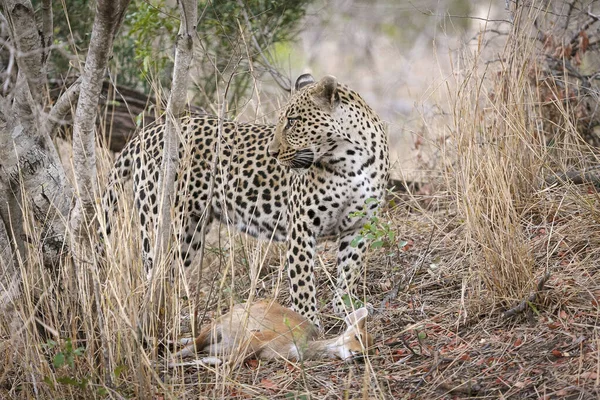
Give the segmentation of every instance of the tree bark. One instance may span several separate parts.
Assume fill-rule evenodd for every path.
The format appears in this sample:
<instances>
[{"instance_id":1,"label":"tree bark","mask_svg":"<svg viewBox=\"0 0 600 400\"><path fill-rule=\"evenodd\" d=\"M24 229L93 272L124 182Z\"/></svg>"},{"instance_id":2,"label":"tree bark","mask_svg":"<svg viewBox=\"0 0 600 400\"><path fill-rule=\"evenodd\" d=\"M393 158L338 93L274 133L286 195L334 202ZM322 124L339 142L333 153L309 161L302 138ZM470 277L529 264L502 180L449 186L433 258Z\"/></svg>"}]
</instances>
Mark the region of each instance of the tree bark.
<instances>
[{"instance_id":1,"label":"tree bark","mask_svg":"<svg viewBox=\"0 0 600 400\"><path fill-rule=\"evenodd\" d=\"M0 180L17 202L8 202L8 213L12 216L26 212L32 212L34 220L40 223L42 229L40 240L45 265L51 269L57 268L65 251L66 222L71 208L72 190L67 180L57 152L42 122L44 117L37 99L41 99L44 85L45 73L44 68L48 50L43 47L44 40L37 27L31 2L27 0L3 0L2 4L6 18L9 22L12 42L17 49L17 63L19 70L13 99L0 99L0 149L1 171ZM13 246L22 248L20 235L13 235ZM6 227L10 230L20 229L3 218ZM48 22L44 28L48 29Z\"/></svg>"},{"instance_id":2,"label":"tree bark","mask_svg":"<svg viewBox=\"0 0 600 400\"><path fill-rule=\"evenodd\" d=\"M176 43L175 62L171 90L167 104L166 127L160 180L161 196L160 202L161 208L157 229L156 244L156 260L158 264L168 252L169 243L173 232L171 224L172 193L174 189L176 172L179 164L178 154L180 139L180 118L185 108L190 65L193 57L193 47L196 31L197 11L198 7L197 0L178 0L181 20Z\"/></svg>"},{"instance_id":3,"label":"tree bark","mask_svg":"<svg viewBox=\"0 0 600 400\"><path fill-rule=\"evenodd\" d=\"M17 300L19 299L21 291L21 276L18 264L15 260L11 244L10 236L4 222L4 218L7 207L3 207L7 199L3 192L0 196L0 214L2 214L2 219L0 219L0 319L4 319L7 324L0 324L0 326L8 326L10 332L4 332L3 336L7 334L14 335L19 329L22 324L17 311ZM0 184L0 189L3 189Z\"/></svg>"},{"instance_id":4,"label":"tree bark","mask_svg":"<svg viewBox=\"0 0 600 400\"><path fill-rule=\"evenodd\" d=\"M98 0L89 48L86 60L74 122L73 139L73 164L77 195L76 204L72 211L70 221L71 232L73 236L72 245L76 241L81 244L81 240L90 236L87 228L92 220L95 213L95 201L97 190L97 173L95 144L96 140L94 132L97 106L115 34L120 26L130 0Z\"/></svg>"},{"instance_id":5,"label":"tree bark","mask_svg":"<svg viewBox=\"0 0 600 400\"><path fill-rule=\"evenodd\" d=\"M90 287L94 297L97 322L100 336L105 372L106 385L110 387L112 383L108 340L105 330L103 308L101 303L99 277L92 249L92 240L95 229L91 229L95 214L95 203L97 191L96 141L95 130L96 113L109 58L113 45L113 39L121 24L130 0L98 0L86 62L82 79L74 121L73 136L73 167L77 194L74 208L72 209L69 222L71 231L71 250L76 268L81 269L85 266L89 269Z\"/></svg>"},{"instance_id":6,"label":"tree bark","mask_svg":"<svg viewBox=\"0 0 600 400\"><path fill-rule=\"evenodd\" d=\"M27 81L29 92L33 95L34 99L39 100L43 91L43 85L45 81L44 65L48 55L48 49L42 45L45 41L40 32L35 21L34 11L30 0L3 0L2 3L5 15L11 27L11 37L17 51L19 74L23 74Z\"/></svg>"}]
</instances>

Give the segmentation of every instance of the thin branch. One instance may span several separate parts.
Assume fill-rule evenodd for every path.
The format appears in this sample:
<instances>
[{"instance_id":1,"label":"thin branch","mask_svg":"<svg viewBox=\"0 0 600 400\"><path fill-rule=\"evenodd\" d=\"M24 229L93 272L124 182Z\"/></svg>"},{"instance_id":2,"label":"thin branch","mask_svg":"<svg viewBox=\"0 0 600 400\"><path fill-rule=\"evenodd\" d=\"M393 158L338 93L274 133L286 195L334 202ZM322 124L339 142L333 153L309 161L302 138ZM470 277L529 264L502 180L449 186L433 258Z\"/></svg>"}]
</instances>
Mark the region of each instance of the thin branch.
<instances>
[{"instance_id":1,"label":"thin branch","mask_svg":"<svg viewBox=\"0 0 600 400\"><path fill-rule=\"evenodd\" d=\"M59 97L52 108L49 113L43 130L52 138L54 138L57 131L58 126L66 123L66 115L71 111L74 106L74 104L79 96L81 87L81 76Z\"/></svg>"},{"instance_id":2,"label":"thin branch","mask_svg":"<svg viewBox=\"0 0 600 400\"><path fill-rule=\"evenodd\" d=\"M596 186L600 186L600 167L596 167L587 169L579 170L573 170L562 173L557 173L553 175L549 176L545 178L546 183L551 185L560 182L570 182L574 184L579 185L583 184L590 183Z\"/></svg>"},{"instance_id":3,"label":"thin branch","mask_svg":"<svg viewBox=\"0 0 600 400\"><path fill-rule=\"evenodd\" d=\"M254 47L261 57L266 68L271 75L275 81L281 88L287 92L291 92L291 84L290 79L280 73L277 69L272 66L267 58L263 52L253 32L249 17L244 4L241 0L238 0L238 3L241 8L247 28L251 38L252 43Z\"/></svg>"},{"instance_id":4,"label":"thin branch","mask_svg":"<svg viewBox=\"0 0 600 400\"><path fill-rule=\"evenodd\" d=\"M52 44L53 38L53 19L52 0L42 0L42 28L43 44L46 49ZM45 55L47 60L49 56L49 50Z\"/></svg>"},{"instance_id":5,"label":"thin branch","mask_svg":"<svg viewBox=\"0 0 600 400\"><path fill-rule=\"evenodd\" d=\"M514 316L523 312L527 308L529 304L534 302L539 294L539 293L543 291L546 283L551 276L551 272L546 272L539 280L535 291L532 292L526 299L522 300L519 304L503 313L503 318L508 318Z\"/></svg>"},{"instance_id":6,"label":"thin branch","mask_svg":"<svg viewBox=\"0 0 600 400\"><path fill-rule=\"evenodd\" d=\"M171 222L171 210L172 202L171 195L175 182L175 178L179 164L180 132L179 120L186 107L189 76L189 71L193 57L194 36L196 36L197 0L178 1L180 10L180 25L175 47L175 58L171 90L167 105L165 127L165 133L163 141L163 152L159 185L161 195L159 201L160 210L158 219L155 246L155 267L161 262L167 253L172 233Z\"/></svg>"},{"instance_id":7,"label":"thin branch","mask_svg":"<svg viewBox=\"0 0 600 400\"><path fill-rule=\"evenodd\" d=\"M81 83L79 88L71 86L67 92L63 102L51 110L59 114L63 112L76 92L79 92L73 130L73 166L77 195L75 205L71 210L69 221L71 232L71 248L75 265L81 271L84 264L89 271L96 309L96 316L101 342L106 386L111 387L112 383L108 338L106 333L100 297L99 277L96 268L96 263L91 261L93 258L91 238L89 230L95 215L95 202L97 191L97 180L95 123L97 116L97 107L108 62L112 50L114 35L122 23L124 14L130 0L98 0L89 47ZM50 125L55 121L49 120Z\"/></svg>"},{"instance_id":8,"label":"thin branch","mask_svg":"<svg viewBox=\"0 0 600 400\"><path fill-rule=\"evenodd\" d=\"M204 258L205 246L207 230L209 223L211 210L210 205L212 201L214 193L215 183L217 173L220 159L220 145L223 135L223 124L225 119L226 103L230 85L232 81L234 74L232 73L229 78L224 92L222 105L219 111L219 120L217 137L215 144L214 156L212 162L208 196L206 202L207 206L206 213L202 222L200 233L200 246L199 253L200 257L197 275L195 281L197 282L201 282L202 276L202 266ZM197 291L195 306L196 308L200 303L200 291ZM192 315L198 315L198 310L196 309Z\"/></svg>"}]
</instances>

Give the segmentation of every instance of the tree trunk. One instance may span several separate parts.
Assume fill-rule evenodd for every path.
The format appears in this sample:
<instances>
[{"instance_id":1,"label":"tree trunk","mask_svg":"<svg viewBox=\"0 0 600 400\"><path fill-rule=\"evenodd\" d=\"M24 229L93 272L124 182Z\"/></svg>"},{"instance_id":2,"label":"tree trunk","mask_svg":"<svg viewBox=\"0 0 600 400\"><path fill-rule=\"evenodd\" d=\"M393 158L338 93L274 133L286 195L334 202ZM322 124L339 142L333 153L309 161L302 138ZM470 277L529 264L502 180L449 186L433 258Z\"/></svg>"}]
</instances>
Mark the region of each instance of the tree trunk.
<instances>
[{"instance_id":1,"label":"tree trunk","mask_svg":"<svg viewBox=\"0 0 600 400\"><path fill-rule=\"evenodd\" d=\"M17 333L21 325L16 308L21 291L21 274L19 268L18 260L19 256L16 257L12 249L11 243L18 243L17 254L24 255L24 244L23 240L13 241L12 237L22 235L22 222L20 214L11 214L8 209L17 207L16 199L10 188L6 187L0 180L0 319L4 318L6 324L0 323L0 327L4 325L9 327L9 332L0 333L4 336ZM7 226L3 221L11 221Z\"/></svg>"},{"instance_id":2,"label":"tree trunk","mask_svg":"<svg viewBox=\"0 0 600 400\"><path fill-rule=\"evenodd\" d=\"M27 0L2 0L2 6L10 26L11 39L18 51L17 62L19 70L13 97L0 101L0 159L2 163L0 178L5 188L9 189L17 202L8 202L8 213L13 216L26 211L33 213L33 219L41 224L41 235L39 239L44 257L44 264L51 269L57 268L65 251L66 221L71 207L72 191L66 177L56 150L50 138L49 133L45 131L44 116L38 101L43 90L45 75L44 67L48 54L43 45L46 41L42 34L38 31L31 2ZM16 235L12 238L13 251L24 247L19 243L23 238ZM51 31L45 18L44 32ZM11 222L3 219L5 226L10 230ZM13 225L11 229L19 229Z\"/></svg>"},{"instance_id":3,"label":"tree trunk","mask_svg":"<svg viewBox=\"0 0 600 400\"><path fill-rule=\"evenodd\" d=\"M166 126L164 139L162 163L159 181L160 195L159 203L160 207L158 221L156 225L155 254L151 283L146 297L145 308L142 313L143 332L152 335L156 323L164 317L164 310L169 309L163 305L165 300L170 297L167 286L163 284L164 280L160 276L164 269L159 267L163 265L170 266L169 245L173 237L173 230L171 222L171 213L176 174L179 163L180 125L180 118L185 109L187 94L189 71L193 55L194 38L196 34L197 7L197 0L179 0L181 21L176 43L175 60L171 91L167 104L166 117ZM158 325L159 337L164 333L163 325Z\"/></svg>"},{"instance_id":4,"label":"tree trunk","mask_svg":"<svg viewBox=\"0 0 600 400\"><path fill-rule=\"evenodd\" d=\"M158 223L156 241L156 260L158 264L168 252L169 243L173 232L171 224L172 193L174 189L176 173L179 161L178 156L180 137L180 117L185 108L187 94L189 71L193 55L193 45L196 32L197 8L197 0L179 0L181 22L176 44L175 60L171 91L167 104L166 129L164 140L164 149L161 169L162 173L160 178L161 198L160 202L161 206L160 217Z\"/></svg>"},{"instance_id":5,"label":"tree trunk","mask_svg":"<svg viewBox=\"0 0 600 400\"><path fill-rule=\"evenodd\" d=\"M70 224L72 236L72 244L81 244L82 240L91 238L88 229L95 213L95 201L97 190L97 173L95 144L96 140L94 131L98 102L115 34L121 24L129 0L98 0L89 48L81 84L79 99L74 120L73 141L73 164L77 195L77 200L71 214Z\"/></svg>"}]
</instances>

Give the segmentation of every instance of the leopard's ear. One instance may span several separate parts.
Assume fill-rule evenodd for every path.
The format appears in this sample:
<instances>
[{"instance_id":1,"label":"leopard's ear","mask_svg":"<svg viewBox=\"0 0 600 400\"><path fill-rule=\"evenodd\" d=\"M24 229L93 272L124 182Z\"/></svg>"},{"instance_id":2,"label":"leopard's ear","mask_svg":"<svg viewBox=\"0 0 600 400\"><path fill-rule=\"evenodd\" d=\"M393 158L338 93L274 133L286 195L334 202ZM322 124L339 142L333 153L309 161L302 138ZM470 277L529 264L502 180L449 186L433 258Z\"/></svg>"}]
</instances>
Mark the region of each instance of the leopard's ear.
<instances>
[{"instance_id":1,"label":"leopard's ear","mask_svg":"<svg viewBox=\"0 0 600 400\"><path fill-rule=\"evenodd\" d=\"M324 77L320 80L312 91L311 96L313 100L317 105L326 109L331 112L336 108L340 101L338 90L338 86L337 79L334 77L329 75Z\"/></svg>"},{"instance_id":2,"label":"leopard's ear","mask_svg":"<svg viewBox=\"0 0 600 400\"><path fill-rule=\"evenodd\" d=\"M307 73L307 74L300 75L297 79L295 85L295 91L298 91L304 87L311 84L315 82L314 78L311 74Z\"/></svg>"}]
</instances>

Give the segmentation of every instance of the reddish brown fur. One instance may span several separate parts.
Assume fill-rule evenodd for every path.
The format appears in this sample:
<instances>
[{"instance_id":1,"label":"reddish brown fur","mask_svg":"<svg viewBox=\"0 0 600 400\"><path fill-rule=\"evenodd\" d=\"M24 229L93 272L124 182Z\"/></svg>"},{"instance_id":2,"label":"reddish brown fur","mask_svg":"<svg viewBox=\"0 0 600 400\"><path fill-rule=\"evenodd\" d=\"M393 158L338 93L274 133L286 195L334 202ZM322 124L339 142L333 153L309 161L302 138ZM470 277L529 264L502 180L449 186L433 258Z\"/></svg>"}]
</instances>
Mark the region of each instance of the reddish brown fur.
<instances>
[{"instance_id":1,"label":"reddish brown fur","mask_svg":"<svg viewBox=\"0 0 600 400\"><path fill-rule=\"evenodd\" d=\"M202 358L202 362L209 364L218 364L220 360L228 358L236 353L268 360L279 357L290 359L299 359L334 358L349 359L372 344L372 338L365 330L366 309L359 309L346 318L347 330L340 336L327 340L316 340L318 333L316 326L299 314L272 301L260 301L249 306L245 304L238 304L228 313L220 317L209 326L204 327L193 343L174 355L174 360L194 354L194 349L208 353L209 357Z\"/></svg>"}]
</instances>

